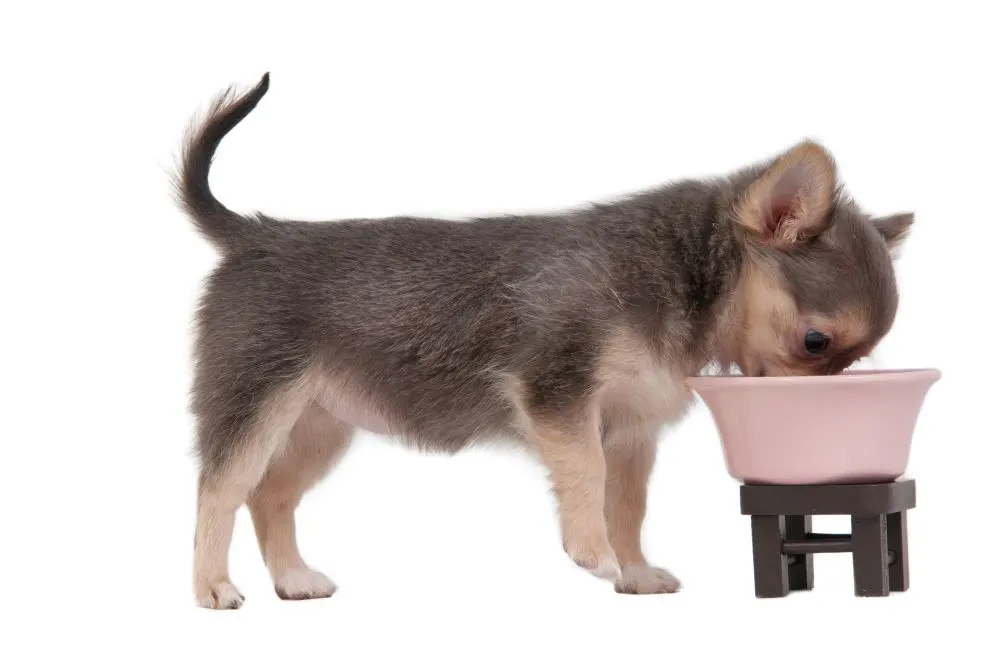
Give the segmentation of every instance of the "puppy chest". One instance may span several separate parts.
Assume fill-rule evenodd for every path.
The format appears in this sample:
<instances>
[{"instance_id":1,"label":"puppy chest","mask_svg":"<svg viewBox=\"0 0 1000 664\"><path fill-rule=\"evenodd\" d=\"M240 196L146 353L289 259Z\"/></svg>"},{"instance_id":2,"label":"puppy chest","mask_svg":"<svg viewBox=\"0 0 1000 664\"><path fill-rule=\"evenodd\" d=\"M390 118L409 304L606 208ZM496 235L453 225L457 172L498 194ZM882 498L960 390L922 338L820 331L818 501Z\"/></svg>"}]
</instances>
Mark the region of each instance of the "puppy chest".
<instances>
[{"instance_id":1,"label":"puppy chest","mask_svg":"<svg viewBox=\"0 0 1000 664\"><path fill-rule=\"evenodd\" d=\"M684 383L685 375L683 371L660 365L647 358L641 358L620 369L604 388L602 401L604 409L618 415L627 416L631 419L639 418L652 424L670 423L681 418L693 400L693 395Z\"/></svg>"}]
</instances>

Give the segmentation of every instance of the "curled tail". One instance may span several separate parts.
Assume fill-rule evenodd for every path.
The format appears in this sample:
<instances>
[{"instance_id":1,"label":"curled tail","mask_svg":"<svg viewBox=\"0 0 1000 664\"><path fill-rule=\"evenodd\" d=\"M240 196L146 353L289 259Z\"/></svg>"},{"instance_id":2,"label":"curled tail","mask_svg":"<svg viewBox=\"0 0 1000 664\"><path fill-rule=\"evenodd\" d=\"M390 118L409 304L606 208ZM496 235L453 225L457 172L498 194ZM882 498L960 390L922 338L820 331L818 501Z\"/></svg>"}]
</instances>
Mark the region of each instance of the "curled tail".
<instances>
[{"instance_id":1,"label":"curled tail","mask_svg":"<svg viewBox=\"0 0 1000 664\"><path fill-rule=\"evenodd\" d=\"M246 217L230 210L217 200L210 190L208 176L214 154L222 139L253 110L269 89L269 74L265 73L253 89L239 97L231 87L220 94L214 101L205 117L190 127L183 144L180 167L175 182L177 196L182 207L193 220L199 232L223 252L228 253L252 247L263 220Z\"/></svg>"}]
</instances>

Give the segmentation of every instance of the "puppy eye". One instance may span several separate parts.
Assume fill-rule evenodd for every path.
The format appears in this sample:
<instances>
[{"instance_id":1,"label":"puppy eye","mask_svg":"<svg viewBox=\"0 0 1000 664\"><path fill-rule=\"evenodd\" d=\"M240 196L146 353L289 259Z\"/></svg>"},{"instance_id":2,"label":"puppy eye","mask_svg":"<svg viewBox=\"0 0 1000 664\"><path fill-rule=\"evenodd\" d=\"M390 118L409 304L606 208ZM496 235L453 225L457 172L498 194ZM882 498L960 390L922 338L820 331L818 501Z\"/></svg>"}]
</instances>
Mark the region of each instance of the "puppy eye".
<instances>
[{"instance_id":1,"label":"puppy eye","mask_svg":"<svg viewBox=\"0 0 1000 664\"><path fill-rule=\"evenodd\" d=\"M817 355L823 353L828 348L830 341L829 337L819 331L814 329L809 329L806 334L804 341L804 347L807 353L813 355Z\"/></svg>"}]
</instances>

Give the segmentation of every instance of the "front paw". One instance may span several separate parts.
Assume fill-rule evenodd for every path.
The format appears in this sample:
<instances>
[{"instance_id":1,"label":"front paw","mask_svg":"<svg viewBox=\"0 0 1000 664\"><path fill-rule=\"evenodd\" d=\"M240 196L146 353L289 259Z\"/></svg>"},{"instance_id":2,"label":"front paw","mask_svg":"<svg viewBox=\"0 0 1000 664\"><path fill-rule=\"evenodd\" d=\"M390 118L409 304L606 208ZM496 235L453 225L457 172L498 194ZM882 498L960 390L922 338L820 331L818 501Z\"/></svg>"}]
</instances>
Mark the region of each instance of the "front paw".
<instances>
[{"instance_id":1,"label":"front paw","mask_svg":"<svg viewBox=\"0 0 1000 664\"><path fill-rule=\"evenodd\" d=\"M660 594L677 592L681 587L680 581L667 570L646 565L626 565L622 570L621 578L615 584L616 592L624 594Z\"/></svg>"}]
</instances>

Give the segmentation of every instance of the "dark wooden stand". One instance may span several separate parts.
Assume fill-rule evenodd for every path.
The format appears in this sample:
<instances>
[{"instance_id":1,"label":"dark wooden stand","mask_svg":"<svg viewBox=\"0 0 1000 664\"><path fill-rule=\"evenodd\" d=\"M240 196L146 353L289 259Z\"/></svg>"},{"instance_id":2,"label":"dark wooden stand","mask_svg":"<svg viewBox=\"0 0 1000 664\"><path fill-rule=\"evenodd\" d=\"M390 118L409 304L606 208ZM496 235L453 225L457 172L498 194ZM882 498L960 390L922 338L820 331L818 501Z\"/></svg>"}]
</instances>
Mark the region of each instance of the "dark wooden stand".
<instances>
[{"instance_id":1,"label":"dark wooden stand","mask_svg":"<svg viewBox=\"0 0 1000 664\"><path fill-rule=\"evenodd\" d=\"M851 552L853 559L855 596L889 596L891 591L906 591L909 585L908 572L906 510L915 507L915 481L910 479L880 484L814 485L741 485L741 513L751 516L755 587L757 598L783 597L795 590L811 590L813 586L813 555L819 553ZM835 535L812 533L812 515L851 515L851 535Z\"/></svg>"}]
</instances>

